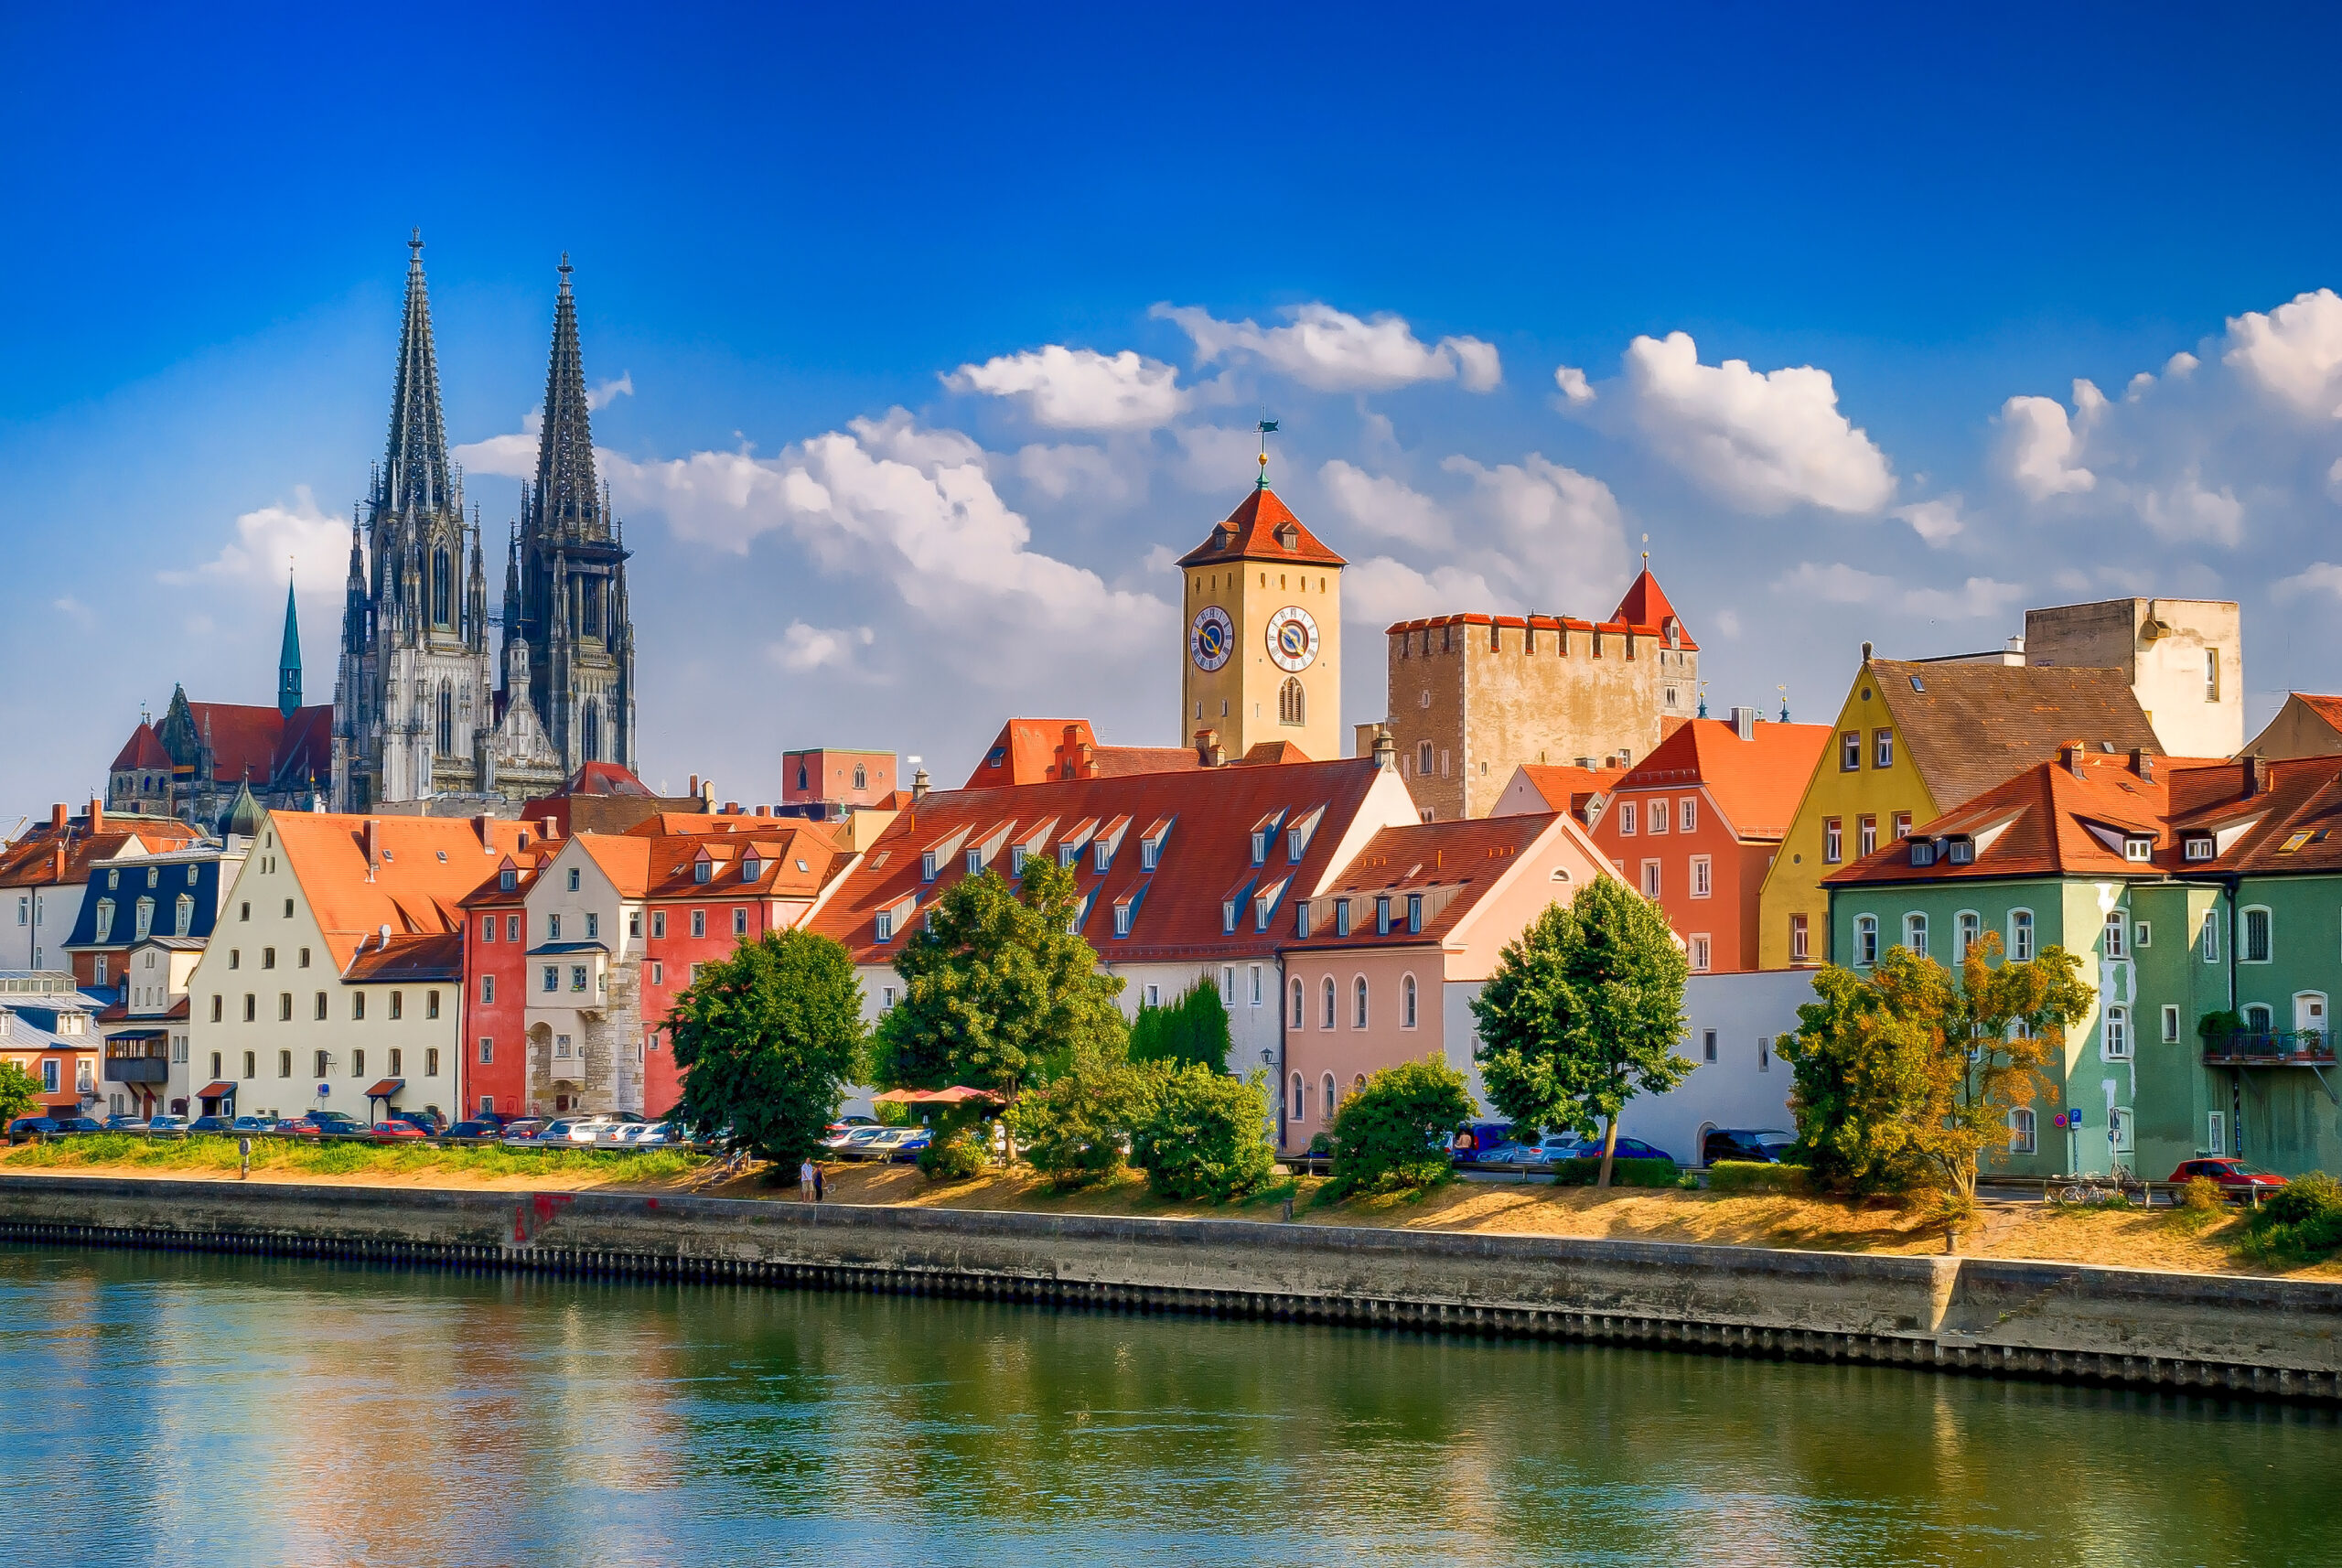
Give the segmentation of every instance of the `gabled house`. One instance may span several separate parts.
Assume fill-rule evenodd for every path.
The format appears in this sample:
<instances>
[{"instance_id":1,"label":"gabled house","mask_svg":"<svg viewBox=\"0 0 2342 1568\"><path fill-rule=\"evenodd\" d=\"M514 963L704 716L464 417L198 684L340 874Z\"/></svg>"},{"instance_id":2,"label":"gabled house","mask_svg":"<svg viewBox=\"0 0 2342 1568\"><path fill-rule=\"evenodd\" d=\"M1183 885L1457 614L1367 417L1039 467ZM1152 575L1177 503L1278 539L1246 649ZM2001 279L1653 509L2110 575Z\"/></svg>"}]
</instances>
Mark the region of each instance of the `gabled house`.
<instances>
[{"instance_id":1,"label":"gabled house","mask_svg":"<svg viewBox=\"0 0 2342 1568\"><path fill-rule=\"evenodd\" d=\"M72 818L62 804L53 806L48 822L0 850L0 968L63 972L69 965L68 947L79 922L93 867L113 859L184 847L199 838L196 830L180 822L147 816L110 818L102 802L92 800L85 815Z\"/></svg>"}]
</instances>

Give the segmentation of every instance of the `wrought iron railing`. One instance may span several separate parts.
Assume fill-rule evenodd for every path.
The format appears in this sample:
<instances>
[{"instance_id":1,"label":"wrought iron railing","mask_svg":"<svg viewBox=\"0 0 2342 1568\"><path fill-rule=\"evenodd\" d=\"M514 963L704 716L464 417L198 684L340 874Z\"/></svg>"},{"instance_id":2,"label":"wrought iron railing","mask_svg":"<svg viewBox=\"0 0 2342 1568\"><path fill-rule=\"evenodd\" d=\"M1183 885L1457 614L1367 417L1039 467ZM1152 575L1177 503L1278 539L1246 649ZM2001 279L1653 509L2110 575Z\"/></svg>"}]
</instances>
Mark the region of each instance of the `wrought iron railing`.
<instances>
[{"instance_id":1,"label":"wrought iron railing","mask_svg":"<svg viewBox=\"0 0 2342 1568\"><path fill-rule=\"evenodd\" d=\"M2204 1041L2203 1058L2208 1065L2247 1062L2290 1063L2324 1066L2336 1064L2337 1055L2332 1036L2321 1031L2241 1031Z\"/></svg>"}]
</instances>

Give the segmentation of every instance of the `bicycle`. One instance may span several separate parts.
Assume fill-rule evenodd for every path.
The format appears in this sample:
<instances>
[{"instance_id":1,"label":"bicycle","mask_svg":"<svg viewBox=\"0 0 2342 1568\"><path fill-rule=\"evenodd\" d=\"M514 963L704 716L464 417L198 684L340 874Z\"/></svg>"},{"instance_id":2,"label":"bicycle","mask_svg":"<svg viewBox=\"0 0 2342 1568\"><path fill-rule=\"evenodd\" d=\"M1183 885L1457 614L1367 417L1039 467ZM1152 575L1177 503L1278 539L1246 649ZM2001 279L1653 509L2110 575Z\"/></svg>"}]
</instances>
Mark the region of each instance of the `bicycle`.
<instances>
[{"instance_id":1,"label":"bicycle","mask_svg":"<svg viewBox=\"0 0 2342 1568\"><path fill-rule=\"evenodd\" d=\"M2136 1202L2143 1208L2151 1202L2151 1190L2145 1182L2136 1179L2127 1166L2117 1163L2105 1176L2086 1176L2070 1183L2056 1194L2056 1201L2073 1206Z\"/></svg>"}]
</instances>

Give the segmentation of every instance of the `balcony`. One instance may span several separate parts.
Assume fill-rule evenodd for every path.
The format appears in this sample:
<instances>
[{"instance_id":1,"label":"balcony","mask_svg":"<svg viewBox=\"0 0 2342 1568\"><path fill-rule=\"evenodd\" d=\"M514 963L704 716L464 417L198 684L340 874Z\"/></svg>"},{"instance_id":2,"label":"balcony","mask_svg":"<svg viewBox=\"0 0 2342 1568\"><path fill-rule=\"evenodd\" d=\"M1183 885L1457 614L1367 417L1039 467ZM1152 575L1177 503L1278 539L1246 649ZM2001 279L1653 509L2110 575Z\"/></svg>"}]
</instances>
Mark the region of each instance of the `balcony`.
<instances>
[{"instance_id":1,"label":"balcony","mask_svg":"<svg viewBox=\"0 0 2342 1568\"><path fill-rule=\"evenodd\" d=\"M165 1057L109 1057L104 1063L104 1080L114 1083L164 1083L169 1079L169 1062Z\"/></svg>"},{"instance_id":2,"label":"balcony","mask_svg":"<svg viewBox=\"0 0 2342 1568\"><path fill-rule=\"evenodd\" d=\"M2306 1067L2321 1069L2337 1065L2337 1051L2330 1036L2316 1031L2298 1032L2241 1032L2218 1039L2205 1041L2203 1064L2215 1067Z\"/></svg>"}]
</instances>

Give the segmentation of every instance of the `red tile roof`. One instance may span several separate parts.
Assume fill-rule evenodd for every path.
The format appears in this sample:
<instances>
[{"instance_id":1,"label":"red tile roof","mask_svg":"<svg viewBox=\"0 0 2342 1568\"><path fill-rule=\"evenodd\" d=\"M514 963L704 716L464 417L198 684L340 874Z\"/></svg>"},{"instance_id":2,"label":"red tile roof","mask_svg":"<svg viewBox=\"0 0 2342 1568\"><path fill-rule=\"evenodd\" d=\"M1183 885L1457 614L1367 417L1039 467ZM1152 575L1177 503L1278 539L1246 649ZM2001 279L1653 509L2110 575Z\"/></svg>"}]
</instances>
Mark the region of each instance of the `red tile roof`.
<instances>
[{"instance_id":1,"label":"red tile roof","mask_svg":"<svg viewBox=\"0 0 2342 1568\"><path fill-rule=\"evenodd\" d=\"M111 765L112 771L143 769L168 769L171 766L171 759L151 723L143 721Z\"/></svg>"},{"instance_id":2,"label":"red tile roof","mask_svg":"<svg viewBox=\"0 0 2342 1568\"><path fill-rule=\"evenodd\" d=\"M1087 719L1009 719L962 788L970 789L1088 777L1112 777L1198 769L1206 765L1187 747L1102 746Z\"/></svg>"},{"instance_id":3,"label":"red tile roof","mask_svg":"<svg viewBox=\"0 0 2342 1568\"><path fill-rule=\"evenodd\" d=\"M1610 618L1614 621L1635 626L1650 626L1664 628L1668 620L1681 620L1651 573L1646 565L1628 588Z\"/></svg>"},{"instance_id":4,"label":"red tile roof","mask_svg":"<svg viewBox=\"0 0 2342 1568\"><path fill-rule=\"evenodd\" d=\"M189 702L188 712L198 735L206 738L214 754L214 780L228 782L248 779L263 784L278 778L328 779L331 772L331 705L324 704L298 708L288 720L276 707Z\"/></svg>"},{"instance_id":5,"label":"red tile roof","mask_svg":"<svg viewBox=\"0 0 2342 1568\"><path fill-rule=\"evenodd\" d=\"M1731 723L1696 718L1683 722L1607 792L1617 795L1703 784L1741 841L1778 841L1784 835L1815 768L1832 742L1832 725L1757 722L1748 741L1742 741Z\"/></svg>"},{"instance_id":6,"label":"red tile roof","mask_svg":"<svg viewBox=\"0 0 2342 1568\"><path fill-rule=\"evenodd\" d=\"M564 793L571 795L618 795L655 798L655 794L633 772L616 763L604 761L590 761L582 765L564 785Z\"/></svg>"},{"instance_id":7,"label":"red tile roof","mask_svg":"<svg viewBox=\"0 0 2342 1568\"><path fill-rule=\"evenodd\" d=\"M1512 629L1527 628L1536 632L1602 633L1606 635L1644 637L1665 641L1664 627L1654 623L1629 623L1619 620L1592 622L1573 618L1535 615L1521 617L1467 612L1395 622L1386 628L1386 635L1393 636L1452 626L1499 627ZM1677 640L1671 646L1697 652L1699 646L1681 627L1679 620Z\"/></svg>"},{"instance_id":8,"label":"red tile roof","mask_svg":"<svg viewBox=\"0 0 2342 1568\"><path fill-rule=\"evenodd\" d=\"M385 941L378 935L348 963L342 978L352 983L378 983L433 980L460 983L463 977L464 934L459 930L440 933L393 935Z\"/></svg>"},{"instance_id":9,"label":"red tile roof","mask_svg":"<svg viewBox=\"0 0 2342 1568\"><path fill-rule=\"evenodd\" d=\"M1565 811L1582 823L1585 821L1585 807L1595 795L1611 790L1630 770L1623 768L1586 768L1563 765L1521 764L1520 770L1551 811Z\"/></svg>"},{"instance_id":10,"label":"red tile roof","mask_svg":"<svg viewBox=\"0 0 2342 1568\"><path fill-rule=\"evenodd\" d=\"M2293 693L2292 695L2337 730L2342 730L2342 696L2300 693Z\"/></svg>"},{"instance_id":11,"label":"red tile roof","mask_svg":"<svg viewBox=\"0 0 2342 1568\"><path fill-rule=\"evenodd\" d=\"M1348 563L1312 534L1273 490L1263 486L1255 488L1202 543L1179 560L1178 565L1190 567L1240 560L1343 567Z\"/></svg>"},{"instance_id":12,"label":"red tile roof","mask_svg":"<svg viewBox=\"0 0 2342 1568\"><path fill-rule=\"evenodd\" d=\"M1049 854L1074 848L1078 887L1091 899L1080 930L1107 962L1181 961L1268 955L1294 935L1293 902L1309 895L1331 871L1336 849L1363 820L1370 827L1413 822L1416 813L1396 775L1379 771L1370 758L1052 781L1017 787L935 793L898 817L847 874L811 928L845 942L860 963L886 963L900 951L915 913L966 875L969 852L1010 875L1016 850ZM874 922L881 910L897 911L893 940L877 943ZM1114 936L1114 905L1132 901L1131 935ZM1159 832L1164 836L1158 866L1145 870L1143 843ZM1266 823L1270 838L1262 865L1252 860L1252 835ZM1225 931L1223 902L1241 898L1236 930ZM1107 872L1097 871L1093 843L1112 842ZM1291 835L1296 825L1306 829L1300 862L1291 861ZM937 875L924 880L922 861L930 850L937 854ZM1269 927L1260 930L1257 913L1268 897Z\"/></svg>"},{"instance_id":13,"label":"red tile roof","mask_svg":"<svg viewBox=\"0 0 2342 1568\"><path fill-rule=\"evenodd\" d=\"M87 882L93 864L132 850L134 845L152 853L185 847L200 836L193 827L171 819L139 818L135 829L112 827L93 835L82 825L70 826L61 839L46 826L0 851L0 885L14 886L68 886Z\"/></svg>"},{"instance_id":14,"label":"red tile roof","mask_svg":"<svg viewBox=\"0 0 2342 1568\"><path fill-rule=\"evenodd\" d=\"M1312 899L1312 938L1288 943L1283 950L1300 951L1372 945L1434 945L1453 930L1521 854L1554 827L1559 817L1549 813L1410 824L1379 830L1320 898ZM1406 897L1422 895L1425 901L1422 931L1411 933L1406 927ZM1337 938L1333 903L1347 897L1351 903L1348 936ZM1391 931L1378 936L1375 906L1379 896L1393 900Z\"/></svg>"}]
</instances>

